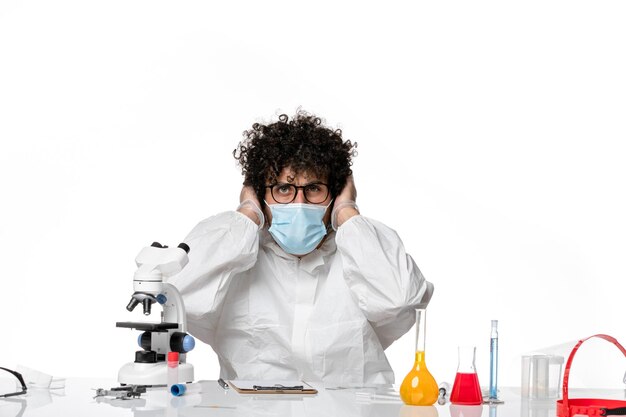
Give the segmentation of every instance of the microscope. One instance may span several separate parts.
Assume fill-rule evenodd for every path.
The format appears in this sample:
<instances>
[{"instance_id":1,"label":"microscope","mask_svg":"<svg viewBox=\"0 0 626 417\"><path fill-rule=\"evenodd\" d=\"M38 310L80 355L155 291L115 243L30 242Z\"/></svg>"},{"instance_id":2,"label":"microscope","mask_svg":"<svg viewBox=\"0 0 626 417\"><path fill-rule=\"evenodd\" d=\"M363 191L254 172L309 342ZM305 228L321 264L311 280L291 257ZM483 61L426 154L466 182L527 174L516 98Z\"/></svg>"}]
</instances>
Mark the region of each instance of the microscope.
<instances>
[{"instance_id":1,"label":"microscope","mask_svg":"<svg viewBox=\"0 0 626 417\"><path fill-rule=\"evenodd\" d=\"M193 366L186 362L186 354L195 347L195 339L187 333L185 310L182 297L174 286L166 282L168 278L181 271L188 262L189 246L182 242L175 248L169 248L155 241L151 246L144 248L137 256L135 261L138 267L133 280L134 292L126 309L131 312L141 303L144 315L150 315L153 303L162 306L161 319L159 323L141 322L117 322L116 327L136 329L142 331L138 338L138 343L142 350L135 351L135 361L123 365L118 374L118 382L123 385L142 385L149 386L168 385L167 354L173 352L179 352L178 383L192 382L194 378Z\"/></svg>"}]
</instances>

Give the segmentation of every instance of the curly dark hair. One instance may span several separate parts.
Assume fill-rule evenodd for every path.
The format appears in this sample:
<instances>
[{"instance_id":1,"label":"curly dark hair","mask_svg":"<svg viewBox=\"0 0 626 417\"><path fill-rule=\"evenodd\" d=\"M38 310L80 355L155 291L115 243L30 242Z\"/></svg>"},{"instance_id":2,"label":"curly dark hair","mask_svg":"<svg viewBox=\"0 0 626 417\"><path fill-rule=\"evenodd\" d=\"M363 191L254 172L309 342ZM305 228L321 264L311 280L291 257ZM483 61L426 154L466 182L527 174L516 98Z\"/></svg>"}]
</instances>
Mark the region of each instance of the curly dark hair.
<instances>
[{"instance_id":1,"label":"curly dark hair","mask_svg":"<svg viewBox=\"0 0 626 417\"><path fill-rule=\"evenodd\" d=\"M233 152L233 156L237 159L244 176L244 185L249 185L253 187L262 205L265 194L265 185L274 183L284 168L290 167L296 175L305 172L327 180L330 192L333 197L339 194L345 185L347 179L352 173L352 159L356 154L357 142L353 143L349 140L343 141L341 129L331 129L325 126L323 120L299 109L291 121L285 113L280 115L277 122L265 125L258 123L253 124L251 129L243 132L244 138Z\"/></svg>"}]
</instances>

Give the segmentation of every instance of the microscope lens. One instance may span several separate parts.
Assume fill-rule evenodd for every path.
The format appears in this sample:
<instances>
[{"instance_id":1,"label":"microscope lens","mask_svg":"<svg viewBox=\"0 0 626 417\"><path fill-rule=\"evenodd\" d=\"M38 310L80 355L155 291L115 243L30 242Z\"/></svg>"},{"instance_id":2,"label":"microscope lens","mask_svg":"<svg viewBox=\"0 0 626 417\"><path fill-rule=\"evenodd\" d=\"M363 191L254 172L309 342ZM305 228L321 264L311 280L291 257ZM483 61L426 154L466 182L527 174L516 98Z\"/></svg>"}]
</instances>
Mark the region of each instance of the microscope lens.
<instances>
[{"instance_id":1,"label":"microscope lens","mask_svg":"<svg viewBox=\"0 0 626 417\"><path fill-rule=\"evenodd\" d=\"M132 312L139 302L136 298L132 297L129 303L126 308L128 311Z\"/></svg>"},{"instance_id":2,"label":"microscope lens","mask_svg":"<svg viewBox=\"0 0 626 417\"><path fill-rule=\"evenodd\" d=\"M148 298L145 298L143 301L143 314L146 315L150 315L151 313L151 305L152 301Z\"/></svg>"}]
</instances>

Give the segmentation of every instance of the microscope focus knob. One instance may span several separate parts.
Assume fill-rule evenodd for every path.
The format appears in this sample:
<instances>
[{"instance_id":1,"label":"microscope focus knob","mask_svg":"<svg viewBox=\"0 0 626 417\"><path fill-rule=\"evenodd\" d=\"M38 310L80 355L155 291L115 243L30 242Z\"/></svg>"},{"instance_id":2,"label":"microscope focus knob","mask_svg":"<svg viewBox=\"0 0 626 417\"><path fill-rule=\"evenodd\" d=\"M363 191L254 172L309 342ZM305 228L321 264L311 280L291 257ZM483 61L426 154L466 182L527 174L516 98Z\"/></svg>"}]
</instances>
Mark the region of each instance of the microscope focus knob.
<instances>
[{"instance_id":1,"label":"microscope focus knob","mask_svg":"<svg viewBox=\"0 0 626 417\"><path fill-rule=\"evenodd\" d=\"M192 350L195 346L195 340L192 336L182 332L174 332L170 339L170 348L172 352L186 353Z\"/></svg>"},{"instance_id":2,"label":"microscope focus knob","mask_svg":"<svg viewBox=\"0 0 626 417\"><path fill-rule=\"evenodd\" d=\"M152 336L150 332L144 332L139 335L138 339L138 343L141 348L147 351L151 350L151 336Z\"/></svg>"}]
</instances>

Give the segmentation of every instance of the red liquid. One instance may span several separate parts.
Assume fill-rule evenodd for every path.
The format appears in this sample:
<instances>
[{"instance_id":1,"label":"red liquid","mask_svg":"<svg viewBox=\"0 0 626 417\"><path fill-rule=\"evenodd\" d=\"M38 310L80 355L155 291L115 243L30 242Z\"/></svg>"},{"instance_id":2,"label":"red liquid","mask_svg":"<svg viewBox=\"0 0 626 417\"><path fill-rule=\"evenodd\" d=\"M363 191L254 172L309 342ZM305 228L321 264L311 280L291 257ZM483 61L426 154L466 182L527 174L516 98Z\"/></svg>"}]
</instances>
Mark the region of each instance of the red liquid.
<instances>
[{"instance_id":1,"label":"red liquid","mask_svg":"<svg viewBox=\"0 0 626 417\"><path fill-rule=\"evenodd\" d=\"M457 373L455 379L450 397L450 402L454 404L467 405L478 405L482 404L482 396L479 383L478 378L476 373Z\"/></svg>"}]
</instances>

